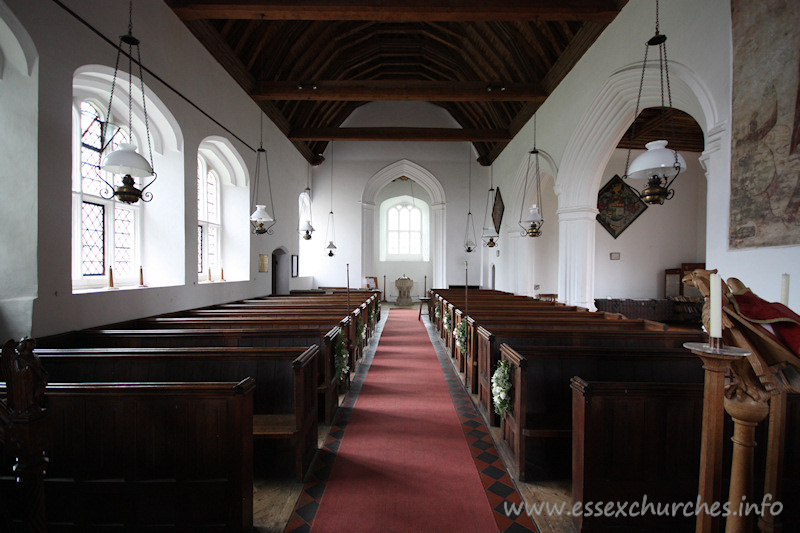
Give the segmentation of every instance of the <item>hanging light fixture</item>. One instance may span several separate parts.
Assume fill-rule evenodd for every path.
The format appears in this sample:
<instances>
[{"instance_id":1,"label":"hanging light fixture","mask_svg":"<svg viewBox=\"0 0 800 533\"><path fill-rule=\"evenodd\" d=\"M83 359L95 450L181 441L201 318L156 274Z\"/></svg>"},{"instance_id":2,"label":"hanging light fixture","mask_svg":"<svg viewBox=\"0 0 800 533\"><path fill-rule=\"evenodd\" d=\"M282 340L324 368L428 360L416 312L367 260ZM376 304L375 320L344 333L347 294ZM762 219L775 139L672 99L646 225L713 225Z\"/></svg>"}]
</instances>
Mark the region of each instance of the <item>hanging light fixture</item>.
<instances>
[{"instance_id":1,"label":"hanging light fixture","mask_svg":"<svg viewBox=\"0 0 800 533\"><path fill-rule=\"evenodd\" d=\"M536 147L536 115L533 116L534 124L533 137L534 147L529 153L522 198L521 201L519 226L522 228L521 236L538 237L542 234L542 228L544 221L540 208L542 205L541 182L539 158L539 151ZM534 200L527 215L523 216L530 172L532 167L534 168L534 174L533 179L535 194Z\"/></svg>"},{"instance_id":2,"label":"hanging light fixture","mask_svg":"<svg viewBox=\"0 0 800 533\"><path fill-rule=\"evenodd\" d=\"M123 203L133 204L141 200L145 202L152 200L152 193L144 191L156 180L157 175L154 171L150 136L146 105L139 40L132 35L132 0L129 3L129 16L128 33L121 36L117 49L117 55L111 87L106 121L100 126L104 148L113 138L119 128L111 124L110 120L115 87L117 82L120 58L123 53L123 45L127 45L129 81L128 86L128 125L129 143L120 143L119 147L105 156L101 165L101 169L112 174L122 175L122 185L115 186L105 180L100 173L100 179L109 187L100 192L106 200L115 197ZM137 152L132 137L132 111L133 59L135 49L142 95L142 106L150 161ZM135 178L143 178L153 176L152 180L139 190L136 186Z\"/></svg>"},{"instance_id":3,"label":"hanging light fixture","mask_svg":"<svg viewBox=\"0 0 800 533\"><path fill-rule=\"evenodd\" d=\"M325 239L329 241L325 249L328 250L328 257L334 257L334 252L337 248L334 243L335 239L334 214L333 211L333 160L334 162L333 153L333 141L331 141L331 150L330 173L330 210L328 220L328 225Z\"/></svg>"},{"instance_id":4,"label":"hanging light fixture","mask_svg":"<svg viewBox=\"0 0 800 533\"><path fill-rule=\"evenodd\" d=\"M272 229L276 222L274 218L266 210L266 204L258 204L259 199L260 165L263 154L264 164L266 171L270 204L270 211L274 213L274 207L268 163L267 153L263 146L263 113L259 111L260 123L260 145L256 152L256 160L251 207L256 206L250 218L252 233L259 235L267 234L272 235L275 231ZM268 226L265 225L271 222Z\"/></svg>"},{"instance_id":5,"label":"hanging light fixture","mask_svg":"<svg viewBox=\"0 0 800 533\"><path fill-rule=\"evenodd\" d=\"M657 45L659 53L660 86L661 100L661 130L665 134L665 122L670 121L671 135L674 140L674 123L666 47L666 35L659 33L659 6L656 0L655 34L646 43L640 84L634 117L634 123L630 129L629 144L626 162L626 179L647 179L647 186L638 194L645 203L663 205L664 201L670 199L675 195L671 186L681 171L686 169L686 161L677 151L667 148L668 140L659 140L650 142L645 145L647 150L633 161L629 167L632 143L635 137L635 121L638 116L649 48Z\"/></svg>"},{"instance_id":6,"label":"hanging light fixture","mask_svg":"<svg viewBox=\"0 0 800 533\"><path fill-rule=\"evenodd\" d=\"M494 226L491 216L492 211L495 201L495 189L493 185L493 164L490 168L490 188L488 192L482 235L482 239L484 246L491 248L497 246L499 236Z\"/></svg>"},{"instance_id":7,"label":"hanging light fixture","mask_svg":"<svg viewBox=\"0 0 800 533\"><path fill-rule=\"evenodd\" d=\"M471 160L472 162L471 146L469 142L468 145L468 205L468 213L466 222L464 246L466 252L469 253L473 252L477 246L475 242L475 233L473 217L471 210Z\"/></svg>"},{"instance_id":8,"label":"hanging light fixture","mask_svg":"<svg viewBox=\"0 0 800 533\"><path fill-rule=\"evenodd\" d=\"M299 226L299 230L302 234L303 240L309 240L312 238L311 234L313 233L314 229L312 225L312 215L310 203L311 196L310 179L310 166L308 166L307 173L307 186L304 191L309 202L308 211L308 220L301 221L301 225Z\"/></svg>"}]
</instances>

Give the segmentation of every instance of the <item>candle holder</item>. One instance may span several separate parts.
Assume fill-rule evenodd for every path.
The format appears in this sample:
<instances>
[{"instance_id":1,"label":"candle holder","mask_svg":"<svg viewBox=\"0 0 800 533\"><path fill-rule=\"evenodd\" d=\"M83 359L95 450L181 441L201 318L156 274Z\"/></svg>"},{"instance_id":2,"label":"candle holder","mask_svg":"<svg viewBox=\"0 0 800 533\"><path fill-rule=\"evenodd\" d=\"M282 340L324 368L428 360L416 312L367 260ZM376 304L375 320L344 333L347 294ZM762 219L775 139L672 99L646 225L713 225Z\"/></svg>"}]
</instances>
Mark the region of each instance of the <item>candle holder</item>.
<instances>
[{"instance_id":1,"label":"candle holder","mask_svg":"<svg viewBox=\"0 0 800 533\"><path fill-rule=\"evenodd\" d=\"M710 504L720 500L722 485L722 466L725 384L725 376L735 362L741 361L745 357L749 356L752 352L731 346L725 346L721 337L710 337L708 343L684 343L684 347L702 359L705 373L704 381L703 422L701 437L700 468L700 476L698 488L698 494L702 502ZM715 531L718 525L719 518L707 513L698 513L697 518L697 531Z\"/></svg>"}]
</instances>

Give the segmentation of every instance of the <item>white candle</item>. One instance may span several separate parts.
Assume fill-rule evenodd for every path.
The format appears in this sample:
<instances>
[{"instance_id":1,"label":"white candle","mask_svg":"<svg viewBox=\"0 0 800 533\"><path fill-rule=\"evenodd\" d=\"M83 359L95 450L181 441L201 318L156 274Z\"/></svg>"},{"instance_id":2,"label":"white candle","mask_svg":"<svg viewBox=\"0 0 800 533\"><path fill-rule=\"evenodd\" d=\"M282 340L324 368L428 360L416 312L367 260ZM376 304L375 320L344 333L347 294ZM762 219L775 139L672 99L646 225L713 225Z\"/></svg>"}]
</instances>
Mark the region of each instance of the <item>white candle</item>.
<instances>
[{"instance_id":1,"label":"white candle","mask_svg":"<svg viewBox=\"0 0 800 533\"><path fill-rule=\"evenodd\" d=\"M719 274L710 274L710 295L709 304L710 308L709 315L710 319L709 332L710 337L717 338L722 338L721 317L721 312L722 308L721 299L721 282Z\"/></svg>"},{"instance_id":2,"label":"white candle","mask_svg":"<svg viewBox=\"0 0 800 533\"><path fill-rule=\"evenodd\" d=\"M782 274L781 292L780 303L788 307L789 295L789 288L790 278L788 273Z\"/></svg>"}]
</instances>

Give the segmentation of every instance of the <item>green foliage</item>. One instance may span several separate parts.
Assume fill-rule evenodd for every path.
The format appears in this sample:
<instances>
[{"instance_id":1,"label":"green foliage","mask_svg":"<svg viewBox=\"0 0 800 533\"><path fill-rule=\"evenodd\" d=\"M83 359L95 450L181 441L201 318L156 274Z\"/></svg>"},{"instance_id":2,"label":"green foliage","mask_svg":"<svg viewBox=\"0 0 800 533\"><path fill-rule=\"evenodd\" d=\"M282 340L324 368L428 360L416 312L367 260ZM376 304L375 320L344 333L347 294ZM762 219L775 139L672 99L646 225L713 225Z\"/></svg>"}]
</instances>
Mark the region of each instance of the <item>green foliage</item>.
<instances>
[{"instance_id":1,"label":"green foliage","mask_svg":"<svg viewBox=\"0 0 800 533\"><path fill-rule=\"evenodd\" d=\"M335 369L337 377L340 382L345 380L349 374L349 353L347 349L344 330L340 329L335 349Z\"/></svg>"},{"instance_id":2,"label":"green foliage","mask_svg":"<svg viewBox=\"0 0 800 533\"><path fill-rule=\"evenodd\" d=\"M357 341L359 345L363 344L366 328L364 321L359 317L357 321L357 327L356 325L357 335Z\"/></svg>"},{"instance_id":3,"label":"green foliage","mask_svg":"<svg viewBox=\"0 0 800 533\"><path fill-rule=\"evenodd\" d=\"M437 301L434 307L434 311L435 319L438 321L441 317L441 302Z\"/></svg>"},{"instance_id":4,"label":"green foliage","mask_svg":"<svg viewBox=\"0 0 800 533\"><path fill-rule=\"evenodd\" d=\"M463 357L468 357L467 330L467 317L463 317L461 321L458 325L455 332L455 339Z\"/></svg>"},{"instance_id":5,"label":"green foliage","mask_svg":"<svg viewBox=\"0 0 800 533\"><path fill-rule=\"evenodd\" d=\"M444 315L443 322L443 326L445 333L449 335L451 331L451 314L447 311Z\"/></svg>"},{"instance_id":6,"label":"green foliage","mask_svg":"<svg viewBox=\"0 0 800 533\"><path fill-rule=\"evenodd\" d=\"M494 408L496 413L502 417L507 413L511 411L512 405L510 370L510 364L508 360L503 360L498 363L497 368L491 378L491 386Z\"/></svg>"}]
</instances>

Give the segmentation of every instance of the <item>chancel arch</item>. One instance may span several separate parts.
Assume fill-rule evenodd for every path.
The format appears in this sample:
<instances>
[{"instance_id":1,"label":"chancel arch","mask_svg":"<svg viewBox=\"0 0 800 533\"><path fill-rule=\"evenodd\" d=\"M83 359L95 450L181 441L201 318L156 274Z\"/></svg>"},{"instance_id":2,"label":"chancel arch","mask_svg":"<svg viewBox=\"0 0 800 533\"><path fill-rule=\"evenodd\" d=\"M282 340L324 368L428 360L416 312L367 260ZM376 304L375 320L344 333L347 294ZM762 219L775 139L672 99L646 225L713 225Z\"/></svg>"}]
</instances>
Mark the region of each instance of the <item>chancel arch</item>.
<instances>
[{"instance_id":1,"label":"chancel arch","mask_svg":"<svg viewBox=\"0 0 800 533\"><path fill-rule=\"evenodd\" d=\"M445 225L446 201L443 187L436 177L426 169L411 161L404 159L391 164L374 174L368 181L364 188L361 201L362 209L362 272L366 275L373 275L377 268L376 259L376 251L380 245L380 228L379 221L380 211L376 205L380 192L388 185L399 178L406 178L412 182L414 188L419 194L419 199L426 201L429 211L429 242L431 273L427 284L428 288L446 286L445 243ZM410 198L411 185L408 189ZM418 283L424 280L414 280Z\"/></svg>"}]
</instances>

